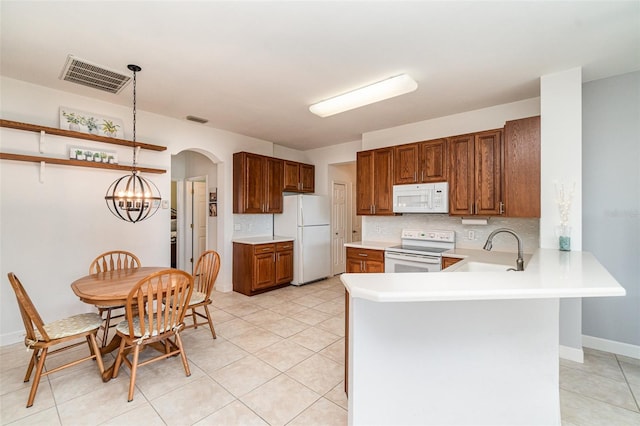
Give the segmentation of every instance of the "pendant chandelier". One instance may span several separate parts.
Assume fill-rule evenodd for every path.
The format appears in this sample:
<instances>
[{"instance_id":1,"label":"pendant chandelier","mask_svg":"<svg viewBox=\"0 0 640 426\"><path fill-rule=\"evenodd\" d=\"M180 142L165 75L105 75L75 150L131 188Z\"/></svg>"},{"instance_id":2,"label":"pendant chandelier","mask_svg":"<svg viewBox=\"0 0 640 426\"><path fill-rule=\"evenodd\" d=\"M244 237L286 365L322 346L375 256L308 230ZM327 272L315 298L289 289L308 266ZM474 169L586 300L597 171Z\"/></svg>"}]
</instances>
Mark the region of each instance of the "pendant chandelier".
<instances>
[{"instance_id":1,"label":"pendant chandelier","mask_svg":"<svg viewBox=\"0 0 640 426\"><path fill-rule=\"evenodd\" d=\"M131 174L126 175L113 182L108 189L105 197L106 203L110 211L117 217L128 222L135 223L146 219L154 215L157 211L160 205L161 197L157 186L150 181L138 175L136 156L140 147L136 147L136 73L142 70L140 66L130 64L127 68L133 72L133 161Z\"/></svg>"}]
</instances>

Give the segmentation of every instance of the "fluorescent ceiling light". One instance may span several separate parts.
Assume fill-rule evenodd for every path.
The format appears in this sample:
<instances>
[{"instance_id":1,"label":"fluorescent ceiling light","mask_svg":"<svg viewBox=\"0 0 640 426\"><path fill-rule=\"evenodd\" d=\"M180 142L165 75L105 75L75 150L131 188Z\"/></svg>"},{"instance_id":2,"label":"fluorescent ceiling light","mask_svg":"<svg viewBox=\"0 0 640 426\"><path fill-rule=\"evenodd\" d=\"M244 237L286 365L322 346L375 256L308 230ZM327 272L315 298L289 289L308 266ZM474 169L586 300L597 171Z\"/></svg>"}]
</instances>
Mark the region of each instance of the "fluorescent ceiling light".
<instances>
[{"instance_id":1,"label":"fluorescent ceiling light","mask_svg":"<svg viewBox=\"0 0 640 426\"><path fill-rule=\"evenodd\" d=\"M320 102L310 106L309 110L313 113L321 117L326 117L377 102L417 90L418 85L411 77L405 74L402 74L349 92L348 92Z\"/></svg>"}]
</instances>

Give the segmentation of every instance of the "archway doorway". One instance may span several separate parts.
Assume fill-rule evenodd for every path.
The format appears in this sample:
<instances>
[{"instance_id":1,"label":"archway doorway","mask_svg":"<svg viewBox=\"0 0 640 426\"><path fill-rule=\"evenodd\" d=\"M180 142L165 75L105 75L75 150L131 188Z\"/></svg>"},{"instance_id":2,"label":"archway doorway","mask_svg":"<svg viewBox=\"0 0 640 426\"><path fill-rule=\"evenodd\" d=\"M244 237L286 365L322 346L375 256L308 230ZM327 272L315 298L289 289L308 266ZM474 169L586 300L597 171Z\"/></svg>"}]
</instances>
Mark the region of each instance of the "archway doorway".
<instances>
[{"instance_id":1,"label":"archway doorway","mask_svg":"<svg viewBox=\"0 0 640 426\"><path fill-rule=\"evenodd\" d=\"M217 165L207 156L195 151L187 150L172 156L172 183L171 206L172 210L171 229L172 234L171 257L172 266L191 273L200 254L206 250L217 250L218 207L217 186Z\"/></svg>"}]
</instances>

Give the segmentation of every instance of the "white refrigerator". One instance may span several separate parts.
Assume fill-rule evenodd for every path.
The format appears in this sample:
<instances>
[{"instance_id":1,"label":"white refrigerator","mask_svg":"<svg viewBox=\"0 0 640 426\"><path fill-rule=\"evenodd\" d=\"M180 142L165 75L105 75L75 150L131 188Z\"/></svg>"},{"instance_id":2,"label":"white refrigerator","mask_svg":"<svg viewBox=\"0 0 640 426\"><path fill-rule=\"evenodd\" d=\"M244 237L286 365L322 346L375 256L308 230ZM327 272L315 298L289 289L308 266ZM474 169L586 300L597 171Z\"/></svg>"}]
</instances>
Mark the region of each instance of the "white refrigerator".
<instances>
[{"instance_id":1,"label":"white refrigerator","mask_svg":"<svg viewBox=\"0 0 640 426\"><path fill-rule=\"evenodd\" d=\"M329 276L330 272L330 206L328 197L317 195L284 195L283 200L283 214L274 214L274 235L295 238L294 247L294 272L292 284L301 285L322 279Z\"/></svg>"}]
</instances>

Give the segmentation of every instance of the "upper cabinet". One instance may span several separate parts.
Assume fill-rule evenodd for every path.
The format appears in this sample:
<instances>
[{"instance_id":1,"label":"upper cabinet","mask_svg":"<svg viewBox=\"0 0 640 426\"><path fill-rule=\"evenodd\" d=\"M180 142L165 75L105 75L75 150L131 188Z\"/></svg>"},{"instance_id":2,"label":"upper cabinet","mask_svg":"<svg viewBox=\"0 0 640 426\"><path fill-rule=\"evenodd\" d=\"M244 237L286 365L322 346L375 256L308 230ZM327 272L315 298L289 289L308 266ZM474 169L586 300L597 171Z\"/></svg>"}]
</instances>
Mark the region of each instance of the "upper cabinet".
<instances>
[{"instance_id":1,"label":"upper cabinet","mask_svg":"<svg viewBox=\"0 0 640 426\"><path fill-rule=\"evenodd\" d=\"M315 166L246 152L239 152L234 154L233 171L233 213L260 213L273 214L282 213L283 207L283 191L292 192L312 193L315 189Z\"/></svg>"},{"instance_id":2,"label":"upper cabinet","mask_svg":"<svg viewBox=\"0 0 640 426\"><path fill-rule=\"evenodd\" d=\"M519 217L540 218L540 212L540 116L535 116L506 122L504 129L504 191L505 213L507 217Z\"/></svg>"},{"instance_id":3,"label":"upper cabinet","mask_svg":"<svg viewBox=\"0 0 640 426\"><path fill-rule=\"evenodd\" d=\"M357 172L356 193L357 215L393 215L393 147L384 148L366 151L361 151L357 153Z\"/></svg>"},{"instance_id":4,"label":"upper cabinet","mask_svg":"<svg viewBox=\"0 0 640 426\"><path fill-rule=\"evenodd\" d=\"M283 190L287 192L313 193L315 190L315 166L313 165L284 160L284 185Z\"/></svg>"},{"instance_id":5,"label":"upper cabinet","mask_svg":"<svg viewBox=\"0 0 640 426\"><path fill-rule=\"evenodd\" d=\"M449 215L499 215L503 213L502 194L502 130L493 130L478 133L458 136L449 138L449 174L450 192L449 196L450 206Z\"/></svg>"},{"instance_id":6,"label":"upper cabinet","mask_svg":"<svg viewBox=\"0 0 640 426\"><path fill-rule=\"evenodd\" d=\"M394 147L394 184L411 184L447 181L447 139L437 139L423 142L400 145Z\"/></svg>"},{"instance_id":7,"label":"upper cabinet","mask_svg":"<svg viewBox=\"0 0 640 426\"><path fill-rule=\"evenodd\" d=\"M233 213L282 213L282 191L284 175L283 160L245 152L234 153L233 160Z\"/></svg>"}]
</instances>

